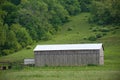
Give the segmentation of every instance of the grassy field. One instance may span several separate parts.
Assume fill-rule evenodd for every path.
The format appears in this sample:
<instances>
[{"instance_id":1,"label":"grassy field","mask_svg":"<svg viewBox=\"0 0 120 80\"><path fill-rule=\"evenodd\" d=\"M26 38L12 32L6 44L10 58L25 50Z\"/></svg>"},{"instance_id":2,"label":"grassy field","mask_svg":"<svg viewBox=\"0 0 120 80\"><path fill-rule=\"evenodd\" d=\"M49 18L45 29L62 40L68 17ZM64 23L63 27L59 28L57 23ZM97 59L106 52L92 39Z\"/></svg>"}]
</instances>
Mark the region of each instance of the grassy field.
<instances>
[{"instance_id":1,"label":"grassy field","mask_svg":"<svg viewBox=\"0 0 120 80\"><path fill-rule=\"evenodd\" d=\"M109 30L111 31L106 32L107 35L104 36L94 41L91 41L85 38L89 38L91 35L95 35L100 32L98 31L96 32L91 30L92 27L98 28L102 28L102 26L100 26L93 24L89 24L87 21L88 17L89 19L89 15L88 13L85 13L72 17L70 22L65 24L66 25L61 26L61 31L60 31L55 35L54 35L52 40L46 41L41 41L32 45L32 49L24 49L20 51L10 55L2 57L0 57L0 61L8 61L12 62L23 61L24 58L34 58L33 50L34 48L37 44L63 44L82 43L103 43L104 47L104 52L105 64L102 66L91 66L65 67L25 67L21 69L13 69L4 71L0 71L0 80L120 80L120 34L120 28ZM110 26L106 26L108 29L113 28L111 25ZM69 30L70 29L72 30Z\"/></svg>"},{"instance_id":2,"label":"grassy field","mask_svg":"<svg viewBox=\"0 0 120 80\"><path fill-rule=\"evenodd\" d=\"M10 70L6 72L3 72L3 74L1 74L2 78L0 78L0 80L119 80L120 71L104 70L105 71L101 70L63 70L59 69L58 71L58 69L54 70L49 70L51 69L47 70L43 69L41 70L37 68L38 69L33 68L35 69L28 68L30 69L26 69L19 71L12 71L14 70L10 71Z\"/></svg>"}]
</instances>

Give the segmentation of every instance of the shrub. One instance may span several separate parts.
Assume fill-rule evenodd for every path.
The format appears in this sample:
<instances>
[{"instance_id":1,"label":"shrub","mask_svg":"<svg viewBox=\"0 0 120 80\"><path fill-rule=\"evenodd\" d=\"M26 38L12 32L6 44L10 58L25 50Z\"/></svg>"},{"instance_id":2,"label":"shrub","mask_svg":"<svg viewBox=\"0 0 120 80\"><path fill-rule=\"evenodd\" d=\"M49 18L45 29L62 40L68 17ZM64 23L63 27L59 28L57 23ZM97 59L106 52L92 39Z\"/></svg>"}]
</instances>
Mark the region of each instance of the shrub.
<instances>
[{"instance_id":1,"label":"shrub","mask_svg":"<svg viewBox=\"0 0 120 80\"><path fill-rule=\"evenodd\" d=\"M112 34L116 34L116 31L113 31Z\"/></svg>"},{"instance_id":2,"label":"shrub","mask_svg":"<svg viewBox=\"0 0 120 80\"><path fill-rule=\"evenodd\" d=\"M102 32L103 36L107 35L108 34L104 32L103 34Z\"/></svg>"},{"instance_id":3,"label":"shrub","mask_svg":"<svg viewBox=\"0 0 120 80\"><path fill-rule=\"evenodd\" d=\"M82 38L85 40L87 40L87 37Z\"/></svg>"},{"instance_id":4,"label":"shrub","mask_svg":"<svg viewBox=\"0 0 120 80\"><path fill-rule=\"evenodd\" d=\"M100 31L103 32L108 32L111 31L107 28L101 28Z\"/></svg>"},{"instance_id":5,"label":"shrub","mask_svg":"<svg viewBox=\"0 0 120 80\"><path fill-rule=\"evenodd\" d=\"M90 24L91 27L95 27L95 24Z\"/></svg>"},{"instance_id":6,"label":"shrub","mask_svg":"<svg viewBox=\"0 0 120 80\"><path fill-rule=\"evenodd\" d=\"M91 30L93 28L91 27L88 29Z\"/></svg>"},{"instance_id":7,"label":"shrub","mask_svg":"<svg viewBox=\"0 0 120 80\"><path fill-rule=\"evenodd\" d=\"M27 46L26 49L32 49L32 47L31 46Z\"/></svg>"},{"instance_id":8,"label":"shrub","mask_svg":"<svg viewBox=\"0 0 120 80\"><path fill-rule=\"evenodd\" d=\"M48 32L49 33L45 33L43 37L42 36L41 40L45 40L46 41L52 39L52 35Z\"/></svg>"},{"instance_id":9,"label":"shrub","mask_svg":"<svg viewBox=\"0 0 120 80\"><path fill-rule=\"evenodd\" d=\"M96 38L101 38L103 35L101 33L97 33L96 36Z\"/></svg>"},{"instance_id":10,"label":"shrub","mask_svg":"<svg viewBox=\"0 0 120 80\"><path fill-rule=\"evenodd\" d=\"M94 32L98 31L98 28L97 27L93 27L91 30Z\"/></svg>"},{"instance_id":11,"label":"shrub","mask_svg":"<svg viewBox=\"0 0 120 80\"><path fill-rule=\"evenodd\" d=\"M70 27L66 30L68 31L72 31L73 29L74 28Z\"/></svg>"},{"instance_id":12,"label":"shrub","mask_svg":"<svg viewBox=\"0 0 120 80\"><path fill-rule=\"evenodd\" d=\"M117 26L113 29L119 29L120 27L118 26Z\"/></svg>"},{"instance_id":13,"label":"shrub","mask_svg":"<svg viewBox=\"0 0 120 80\"><path fill-rule=\"evenodd\" d=\"M12 49L4 49L2 52L5 54L3 55L8 55L14 52L14 50Z\"/></svg>"},{"instance_id":14,"label":"shrub","mask_svg":"<svg viewBox=\"0 0 120 80\"><path fill-rule=\"evenodd\" d=\"M91 41L96 41L97 40L96 36L91 36L87 39Z\"/></svg>"}]
</instances>

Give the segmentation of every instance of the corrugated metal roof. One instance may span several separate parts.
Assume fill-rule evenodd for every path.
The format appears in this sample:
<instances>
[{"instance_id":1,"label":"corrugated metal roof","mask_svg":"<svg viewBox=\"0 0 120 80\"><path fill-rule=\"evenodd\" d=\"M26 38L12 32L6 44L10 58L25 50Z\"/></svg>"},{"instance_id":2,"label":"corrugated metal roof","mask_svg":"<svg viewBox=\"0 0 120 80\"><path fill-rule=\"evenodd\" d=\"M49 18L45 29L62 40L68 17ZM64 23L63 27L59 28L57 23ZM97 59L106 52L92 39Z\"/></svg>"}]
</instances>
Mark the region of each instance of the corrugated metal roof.
<instances>
[{"instance_id":1,"label":"corrugated metal roof","mask_svg":"<svg viewBox=\"0 0 120 80\"><path fill-rule=\"evenodd\" d=\"M37 45L34 50L35 51L46 51L59 50L88 50L97 49L101 49L102 47L102 43L98 43L96 44L60 44L46 45Z\"/></svg>"}]
</instances>

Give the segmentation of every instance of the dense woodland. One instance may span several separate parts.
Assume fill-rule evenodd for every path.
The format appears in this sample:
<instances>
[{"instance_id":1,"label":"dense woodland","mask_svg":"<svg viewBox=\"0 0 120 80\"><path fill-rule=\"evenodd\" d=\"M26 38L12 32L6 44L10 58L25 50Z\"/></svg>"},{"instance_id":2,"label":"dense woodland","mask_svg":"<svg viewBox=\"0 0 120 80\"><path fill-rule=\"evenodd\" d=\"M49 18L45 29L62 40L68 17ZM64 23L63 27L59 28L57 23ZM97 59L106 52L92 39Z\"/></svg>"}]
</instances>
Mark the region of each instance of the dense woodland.
<instances>
[{"instance_id":1,"label":"dense woodland","mask_svg":"<svg viewBox=\"0 0 120 80\"><path fill-rule=\"evenodd\" d=\"M71 20L70 17L84 12L89 12L91 15L88 21L90 24L107 25L120 25L120 0L0 0L0 56L2 56L10 54L19 50L26 47L27 46L32 44L35 42L42 40L47 40L52 39L52 36L56 34L60 29L63 24L68 22Z\"/></svg>"}]
</instances>

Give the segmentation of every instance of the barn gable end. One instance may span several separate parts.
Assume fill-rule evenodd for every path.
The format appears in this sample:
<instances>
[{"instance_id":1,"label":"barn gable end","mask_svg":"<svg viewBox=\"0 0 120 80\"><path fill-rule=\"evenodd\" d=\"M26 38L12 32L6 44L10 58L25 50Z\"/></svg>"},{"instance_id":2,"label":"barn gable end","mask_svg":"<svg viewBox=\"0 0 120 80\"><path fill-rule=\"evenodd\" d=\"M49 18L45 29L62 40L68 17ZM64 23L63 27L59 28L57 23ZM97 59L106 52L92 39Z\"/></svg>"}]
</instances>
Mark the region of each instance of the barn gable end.
<instances>
[{"instance_id":1,"label":"barn gable end","mask_svg":"<svg viewBox=\"0 0 120 80\"><path fill-rule=\"evenodd\" d=\"M56 45L37 45L35 49L34 48L35 61L35 65L38 66L46 66L44 65L53 66L78 66L91 64L102 65L104 64L104 55L102 45L101 43L97 44L64 44L60 45L62 44Z\"/></svg>"}]
</instances>

